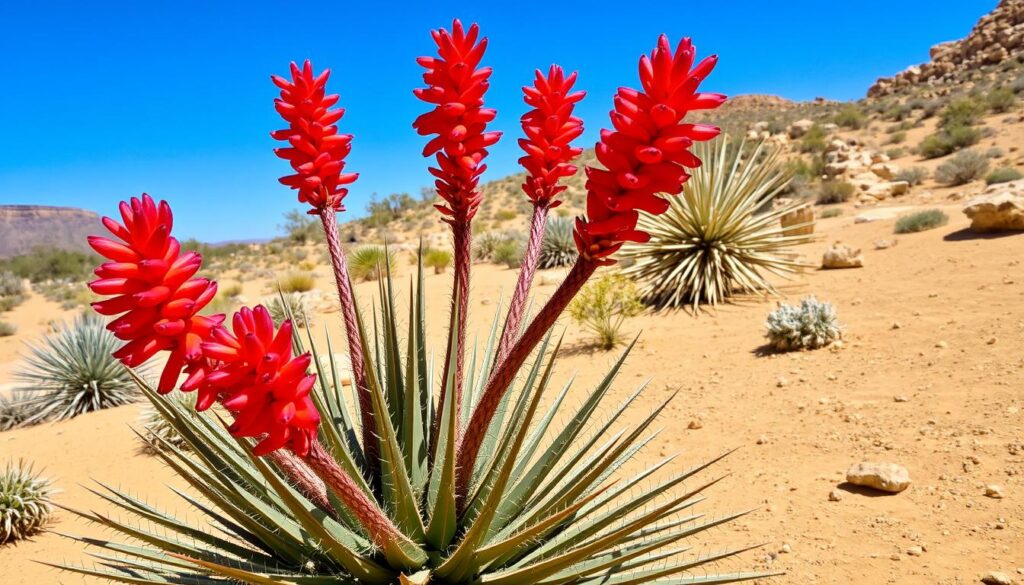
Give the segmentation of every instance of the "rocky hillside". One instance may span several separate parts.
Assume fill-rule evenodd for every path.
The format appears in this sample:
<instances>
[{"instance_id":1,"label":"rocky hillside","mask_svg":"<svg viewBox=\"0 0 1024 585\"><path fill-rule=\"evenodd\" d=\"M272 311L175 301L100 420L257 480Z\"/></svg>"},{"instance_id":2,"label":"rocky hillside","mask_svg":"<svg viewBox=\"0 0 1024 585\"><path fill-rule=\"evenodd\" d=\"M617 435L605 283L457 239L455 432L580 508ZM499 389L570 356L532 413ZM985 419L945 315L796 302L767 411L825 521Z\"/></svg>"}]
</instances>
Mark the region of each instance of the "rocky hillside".
<instances>
[{"instance_id":1,"label":"rocky hillside","mask_svg":"<svg viewBox=\"0 0 1024 585\"><path fill-rule=\"evenodd\" d=\"M51 246L71 250L87 250L86 236L102 229L97 213L76 208L28 205L0 205L0 259L26 253L38 246Z\"/></svg>"},{"instance_id":2,"label":"rocky hillside","mask_svg":"<svg viewBox=\"0 0 1024 585\"><path fill-rule=\"evenodd\" d=\"M969 72L979 67L997 65L1016 57L1024 57L1024 0L1001 0L995 10L980 19L970 34L964 39L942 43L931 48L929 63L913 66L893 77L879 79L868 91L868 97L879 97L889 95L909 87L920 85L937 85L960 82Z\"/></svg>"}]
</instances>

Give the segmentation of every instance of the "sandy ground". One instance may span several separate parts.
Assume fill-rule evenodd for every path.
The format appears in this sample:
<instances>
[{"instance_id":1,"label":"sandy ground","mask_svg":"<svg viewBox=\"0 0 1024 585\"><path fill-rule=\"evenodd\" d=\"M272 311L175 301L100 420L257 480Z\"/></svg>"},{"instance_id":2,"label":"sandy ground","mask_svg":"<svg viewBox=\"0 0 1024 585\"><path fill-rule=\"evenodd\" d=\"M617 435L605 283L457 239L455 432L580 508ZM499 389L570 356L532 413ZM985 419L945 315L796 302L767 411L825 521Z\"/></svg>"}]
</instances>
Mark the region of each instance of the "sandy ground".
<instances>
[{"instance_id":1,"label":"sandy ground","mask_svg":"<svg viewBox=\"0 0 1024 585\"><path fill-rule=\"evenodd\" d=\"M612 406L650 377L651 384L628 420L636 423L671 392L680 392L661 420L662 434L623 473L632 473L671 452L682 454L670 467L679 470L733 448L740 448L705 477L727 476L709 492L701 510L714 515L754 508L753 513L702 538L699 545L710 550L733 544L768 544L725 567L783 570L771 583L865 583L944 584L978 583L982 573L997 569L1024 580L1024 251L1024 234L982 238L964 232L967 222L957 207L946 207L952 219L948 226L918 234L896 236L898 246L875 251L873 241L892 238L893 219L855 225L854 210L819 223L820 240L800 250L813 260L836 238L865 250L866 268L841 271L812 271L782 288L790 301L809 294L834 302L847 332L843 349L763 356L763 320L772 303L751 300L696 317L684 313L643 315L625 323L628 333L643 332L608 401ZM187 513L166 487L181 483L154 458L140 453L129 425L137 425L139 405L86 415L68 422L0 433L0 461L24 456L42 466L60 489L57 503L81 509L110 509L86 488L95 480L121 487L172 510ZM48 532L0 549L1 581L6 585L84 582L35 562L88 561L82 546L55 533L99 535L100 530L58 510ZM860 461L894 462L907 466L913 479L912 488L898 495L882 496L846 488L844 470ZM556 381L577 372L575 392L583 393L599 379L616 354L592 350L585 335L569 327ZM9 384L20 342L42 332L48 319L62 312L36 297L15 314L19 335L0 341L0 385ZM479 331L489 325L499 293L511 289L516 272L490 265L476 267L471 329ZM433 347L438 348L447 318L449 274L428 276L429 329ZM266 292L266 283L247 282L244 294L254 301ZM1001 484L1004 499L984 497L986 484ZM338 316L319 316L341 338ZM318 288L329 290L326 269L319 269ZM366 300L377 286L368 282L357 289ZM540 298L552 293L553 283L535 288ZM841 501L828 501L831 490L840 489ZM907 554L910 547L922 547L921 555ZM695 419L703 428L688 429Z\"/></svg>"}]
</instances>

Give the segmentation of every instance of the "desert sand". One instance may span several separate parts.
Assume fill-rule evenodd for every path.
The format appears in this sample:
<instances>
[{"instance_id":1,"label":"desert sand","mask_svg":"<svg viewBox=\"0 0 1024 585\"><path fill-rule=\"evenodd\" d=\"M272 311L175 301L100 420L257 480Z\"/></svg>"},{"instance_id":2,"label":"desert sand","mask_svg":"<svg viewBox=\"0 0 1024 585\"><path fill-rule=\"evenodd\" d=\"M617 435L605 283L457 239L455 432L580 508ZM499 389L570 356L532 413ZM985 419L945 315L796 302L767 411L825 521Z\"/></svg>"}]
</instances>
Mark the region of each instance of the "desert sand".
<instances>
[{"instance_id":1,"label":"desert sand","mask_svg":"<svg viewBox=\"0 0 1024 585\"><path fill-rule=\"evenodd\" d=\"M798 250L814 262L834 239L865 250L864 269L810 271L781 287L789 302L810 294L834 303L846 329L842 348L774 355L763 352L763 320L775 302L752 298L702 314L648 312L625 323L626 332L641 335L608 400L608 409L651 379L627 422L638 422L673 391L679 393L660 420L661 433L623 473L630 474L669 454L680 453L665 472L678 471L732 449L737 450L700 479L725 478L707 491L701 511L711 516L746 510L751 514L711 533L697 544L712 551L728 545L765 544L726 567L786 571L770 583L874 583L931 584L977 583L984 573L995 569L1024 579L1024 352L1024 236L1016 235L981 237L966 231L967 223L956 204L943 207L951 217L949 225L922 233L893 236L893 219L856 224L852 207L840 217L818 221L819 240ZM190 510L167 489L182 484L158 459L142 453L131 428L137 426L141 406L134 405L81 416L71 421L0 433L0 460L23 457L39 463L61 491L55 498L61 506L103 511L111 508L88 490L97 481L121 488L188 518ZM91 582L38 563L92 562L83 546L57 533L102 536L104 532L59 509L46 533L0 548L4 585ZM569 325L555 380L577 374L573 392L583 393L599 379L618 353L594 350L586 336ZM861 461L893 462L908 467L912 487L898 495L881 495L844 485L845 469ZM63 315L53 304L34 297L18 314L19 335L0 341L0 384L10 385L20 343L43 332L47 319ZM471 330L485 334L500 294L513 286L516 271L486 264L475 267ZM431 346L439 348L446 323L450 274L427 276ZM535 292L539 300L552 293L559 271L541 272ZM244 294L254 301L269 291L269 283L249 281ZM336 313L319 315L317 326L327 325L340 338L340 320ZM356 290L365 302L376 292L376 283L363 283ZM317 287L330 291L326 267L319 267ZM985 497L987 484L1001 485L1003 499ZM874 241L896 239L899 245L876 251Z\"/></svg>"}]
</instances>

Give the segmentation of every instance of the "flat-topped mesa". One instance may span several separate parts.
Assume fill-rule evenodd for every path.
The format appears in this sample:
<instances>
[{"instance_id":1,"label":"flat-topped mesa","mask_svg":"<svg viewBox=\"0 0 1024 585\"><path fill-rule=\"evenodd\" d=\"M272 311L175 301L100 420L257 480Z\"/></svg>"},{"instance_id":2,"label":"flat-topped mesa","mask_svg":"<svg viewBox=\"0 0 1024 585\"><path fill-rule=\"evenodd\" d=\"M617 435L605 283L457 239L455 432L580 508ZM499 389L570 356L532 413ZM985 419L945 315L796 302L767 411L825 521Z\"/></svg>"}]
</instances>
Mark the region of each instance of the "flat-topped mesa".
<instances>
[{"instance_id":1,"label":"flat-topped mesa","mask_svg":"<svg viewBox=\"0 0 1024 585\"><path fill-rule=\"evenodd\" d=\"M49 246L78 251L86 251L85 237L100 227L99 215L91 211L70 207L34 205L0 205L0 258L15 256L28 253L40 246Z\"/></svg>"},{"instance_id":2,"label":"flat-topped mesa","mask_svg":"<svg viewBox=\"0 0 1024 585\"><path fill-rule=\"evenodd\" d=\"M1024 54L1024 0L1002 0L993 11L981 17L969 35L963 39L941 43L932 47L930 51L930 62L910 67L892 77L882 77L868 89L867 97L882 97L912 86L934 84L946 81L952 81L978 67L988 65L994 65Z\"/></svg>"}]
</instances>

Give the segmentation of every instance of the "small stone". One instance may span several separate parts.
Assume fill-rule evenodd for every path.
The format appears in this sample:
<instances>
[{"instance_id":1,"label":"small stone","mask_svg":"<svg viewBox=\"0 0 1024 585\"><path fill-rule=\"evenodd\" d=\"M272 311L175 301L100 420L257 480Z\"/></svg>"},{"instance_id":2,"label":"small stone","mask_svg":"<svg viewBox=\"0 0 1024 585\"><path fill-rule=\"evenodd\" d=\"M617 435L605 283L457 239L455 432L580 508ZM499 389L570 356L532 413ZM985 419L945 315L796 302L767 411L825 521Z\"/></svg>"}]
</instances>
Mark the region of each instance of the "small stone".
<instances>
[{"instance_id":1,"label":"small stone","mask_svg":"<svg viewBox=\"0 0 1024 585\"><path fill-rule=\"evenodd\" d=\"M831 502L838 502L842 500L843 496L841 491L837 489L834 489L829 492L828 499Z\"/></svg>"},{"instance_id":2,"label":"small stone","mask_svg":"<svg viewBox=\"0 0 1024 585\"><path fill-rule=\"evenodd\" d=\"M777 381L776 386L780 388L784 387L788 384L788 380L784 377L780 377Z\"/></svg>"},{"instance_id":3,"label":"small stone","mask_svg":"<svg viewBox=\"0 0 1024 585\"><path fill-rule=\"evenodd\" d=\"M693 419L688 424L687 428L691 430L697 430L703 428L703 422L699 419Z\"/></svg>"},{"instance_id":4,"label":"small stone","mask_svg":"<svg viewBox=\"0 0 1024 585\"><path fill-rule=\"evenodd\" d=\"M922 546L911 546L906 550L906 554L910 556L921 556L924 552Z\"/></svg>"},{"instance_id":5,"label":"small stone","mask_svg":"<svg viewBox=\"0 0 1024 585\"><path fill-rule=\"evenodd\" d=\"M945 341L940 341L935 344L936 349L937 348L942 349L948 348L948 343Z\"/></svg>"},{"instance_id":6,"label":"small stone","mask_svg":"<svg viewBox=\"0 0 1024 585\"><path fill-rule=\"evenodd\" d=\"M987 585L1013 585L1013 579L1008 575L998 571L990 571L981 578L981 582Z\"/></svg>"},{"instance_id":7,"label":"small stone","mask_svg":"<svg viewBox=\"0 0 1024 585\"><path fill-rule=\"evenodd\" d=\"M909 487L911 481L908 470L900 465L889 463L870 463L864 462L853 466L847 471L846 481L852 484L871 488L891 493L900 493Z\"/></svg>"},{"instance_id":8,"label":"small stone","mask_svg":"<svg viewBox=\"0 0 1024 585\"><path fill-rule=\"evenodd\" d=\"M899 555L894 553L890 556L890 560L895 561L901 561L902 559L903 558Z\"/></svg>"},{"instance_id":9,"label":"small stone","mask_svg":"<svg viewBox=\"0 0 1024 585\"><path fill-rule=\"evenodd\" d=\"M756 444L761 445L767 444L768 443L768 439L766 435L762 435L757 439Z\"/></svg>"},{"instance_id":10,"label":"small stone","mask_svg":"<svg viewBox=\"0 0 1024 585\"><path fill-rule=\"evenodd\" d=\"M855 249L849 246L836 242L823 254L822 265L822 269L832 269L855 268L863 267L864 263L860 249Z\"/></svg>"},{"instance_id":11,"label":"small stone","mask_svg":"<svg viewBox=\"0 0 1024 585\"><path fill-rule=\"evenodd\" d=\"M898 403L902 403L910 401L908 397L904 395L896 395L898 396L894 396L894 401Z\"/></svg>"},{"instance_id":12,"label":"small stone","mask_svg":"<svg viewBox=\"0 0 1024 585\"><path fill-rule=\"evenodd\" d=\"M891 329L896 330L901 329L902 327L901 323L898 321L894 321L891 326Z\"/></svg>"},{"instance_id":13,"label":"small stone","mask_svg":"<svg viewBox=\"0 0 1024 585\"><path fill-rule=\"evenodd\" d=\"M784 554L788 554L792 552L792 550L789 544L788 543L784 543L779 551Z\"/></svg>"},{"instance_id":14,"label":"small stone","mask_svg":"<svg viewBox=\"0 0 1024 585\"><path fill-rule=\"evenodd\" d=\"M995 484L991 484L986 486L985 491L985 496L990 498L997 499L1002 499L1003 495L1002 486Z\"/></svg>"},{"instance_id":15,"label":"small stone","mask_svg":"<svg viewBox=\"0 0 1024 585\"><path fill-rule=\"evenodd\" d=\"M989 338L986 342L987 345L995 345L997 342L997 338L994 336Z\"/></svg>"}]
</instances>

